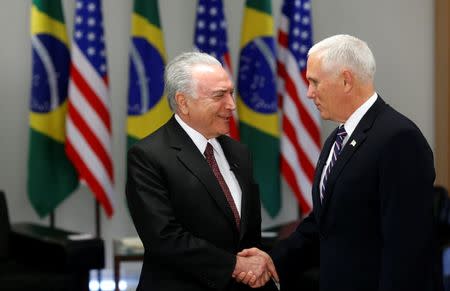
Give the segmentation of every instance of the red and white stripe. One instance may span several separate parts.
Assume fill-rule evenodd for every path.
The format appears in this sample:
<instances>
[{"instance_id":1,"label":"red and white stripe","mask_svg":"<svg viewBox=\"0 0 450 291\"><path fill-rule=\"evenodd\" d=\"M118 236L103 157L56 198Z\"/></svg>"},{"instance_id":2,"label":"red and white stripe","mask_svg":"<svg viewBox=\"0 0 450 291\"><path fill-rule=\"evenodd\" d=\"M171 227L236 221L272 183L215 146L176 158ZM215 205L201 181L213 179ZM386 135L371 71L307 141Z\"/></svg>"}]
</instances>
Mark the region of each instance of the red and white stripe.
<instances>
[{"instance_id":1,"label":"red and white stripe","mask_svg":"<svg viewBox=\"0 0 450 291\"><path fill-rule=\"evenodd\" d=\"M277 61L278 77L278 91L280 103L282 110L281 159L281 171L283 176L298 200L303 217L312 210L312 203L311 192L314 175L315 167L320 151L320 116L312 101L307 98L308 83L306 79L306 70L301 71L298 62L288 48L288 34L289 20L283 13L278 34L278 57Z\"/></svg>"},{"instance_id":2,"label":"red and white stripe","mask_svg":"<svg viewBox=\"0 0 450 291\"><path fill-rule=\"evenodd\" d=\"M82 182L86 183L109 217L113 216L114 186L112 151L112 130L110 112L111 104L109 99L107 79L103 79L98 73L74 41L72 45L72 59L69 84L68 112L66 122L66 152L78 171L79 177Z\"/></svg>"}]
</instances>

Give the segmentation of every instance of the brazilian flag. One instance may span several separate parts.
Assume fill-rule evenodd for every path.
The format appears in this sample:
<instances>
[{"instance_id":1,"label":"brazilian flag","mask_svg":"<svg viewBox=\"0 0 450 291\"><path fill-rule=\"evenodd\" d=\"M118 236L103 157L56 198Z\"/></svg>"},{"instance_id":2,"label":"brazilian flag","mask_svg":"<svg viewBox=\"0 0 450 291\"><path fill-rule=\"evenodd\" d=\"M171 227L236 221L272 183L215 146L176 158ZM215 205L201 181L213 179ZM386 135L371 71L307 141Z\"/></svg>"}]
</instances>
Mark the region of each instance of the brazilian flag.
<instances>
[{"instance_id":1,"label":"brazilian flag","mask_svg":"<svg viewBox=\"0 0 450 291\"><path fill-rule=\"evenodd\" d=\"M247 0L245 6L241 40L238 79L238 95L237 105L240 122L240 129L241 141L247 144L253 155L255 174L260 190L262 203L269 215L273 217L277 215L281 207L280 186L279 155L279 127L276 84L276 69L274 27L270 0Z\"/></svg>"},{"instance_id":2,"label":"brazilian flag","mask_svg":"<svg viewBox=\"0 0 450 291\"><path fill-rule=\"evenodd\" d=\"M29 198L34 208L40 217L44 217L52 211L78 187L78 178L75 170L65 154L64 146L65 138L65 120L67 105L67 94L70 60L69 45L62 8L60 0L33 0L31 11L32 72L31 96L29 120L30 127L29 138L28 174L27 186Z\"/></svg>"},{"instance_id":3,"label":"brazilian flag","mask_svg":"<svg viewBox=\"0 0 450 291\"><path fill-rule=\"evenodd\" d=\"M164 69L166 58L157 0L135 0L132 18L132 36L130 54L129 83L128 108L127 129L127 139L128 147L157 129L167 121L172 114L170 110L167 98L164 98Z\"/></svg>"}]
</instances>

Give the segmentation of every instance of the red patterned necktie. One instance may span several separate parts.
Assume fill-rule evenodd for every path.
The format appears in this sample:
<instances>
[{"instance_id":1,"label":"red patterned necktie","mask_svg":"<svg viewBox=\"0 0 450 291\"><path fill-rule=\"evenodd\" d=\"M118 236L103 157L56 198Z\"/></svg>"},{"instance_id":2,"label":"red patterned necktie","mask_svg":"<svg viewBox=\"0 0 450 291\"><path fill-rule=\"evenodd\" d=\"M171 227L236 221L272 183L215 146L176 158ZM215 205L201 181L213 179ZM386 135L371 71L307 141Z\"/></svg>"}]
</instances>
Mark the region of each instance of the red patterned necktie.
<instances>
[{"instance_id":1,"label":"red patterned necktie","mask_svg":"<svg viewBox=\"0 0 450 291\"><path fill-rule=\"evenodd\" d=\"M211 144L209 143L208 142L204 153L207 161L211 168L225 195L227 201L233 213L236 225L239 231L240 227L240 218L239 213L236 206L234 202L234 200L228 187L219 169L218 165L214 156L213 148Z\"/></svg>"},{"instance_id":2,"label":"red patterned necktie","mask_svg":"<svg viewBox=\"0 0 450 291\"><path fill-rule=\"evenodd\" d=\"M347 133L345 130L344 125L341 125L338 129L335 142L334 141L333 151L330 162L326 170L325 174L323 178L323 181L320 193L320 199L322 203L322 199L323 201L325 191L325 187L327 180L332 168L334 165L342 149L344 140L347 135Z\"/></svg>"}]
</instances>

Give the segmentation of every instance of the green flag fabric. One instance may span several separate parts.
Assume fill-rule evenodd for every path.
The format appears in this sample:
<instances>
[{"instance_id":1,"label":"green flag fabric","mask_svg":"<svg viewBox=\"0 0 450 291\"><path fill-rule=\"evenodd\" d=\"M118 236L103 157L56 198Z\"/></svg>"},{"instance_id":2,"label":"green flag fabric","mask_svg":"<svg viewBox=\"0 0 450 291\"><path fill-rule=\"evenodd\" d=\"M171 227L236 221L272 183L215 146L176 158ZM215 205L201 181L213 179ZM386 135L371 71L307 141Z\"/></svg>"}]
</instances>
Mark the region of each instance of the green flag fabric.
<instances>
[{"instance_id":1,"label":"green flag fabric","mask_svg":"<svg viewBox=\"0 0 450 291\"><path fill-rule=\"evenodd\" d=\"M164 68L166 60L162 30L159 18L158 0L135 0L132 17L130 61L129 78L128 110L127 127L127 141L128 147L157 129L167 121L172 114L167 100L164 96Z\"/></svg>"},{"instance_id":2,"label":"green flag fabric","mask_svg":"<svg viewBox=\"0 0 450 291\"><path fill-rule=\"evenodd\" d=\"M238 79L238 94L237 105L240 122L240 136L243 143L247 144L253 156L256 179L260 186L260 190L262 203L268 214L273 217L277 215L281 206L279 160L279 127L276 82L276 69L274 27L270 0L247 0L245 6L241 40Z\"/></svg>"},{"instance_id":3,"label":"green flag fabric","mask_svg":"<svg viewBox=\"0 0 450 291\"><path fill-rule=\"evenodd\" d=\"M44 217L52 211L78 187L78 180L76 172L72 165L67 158L64 147L65 135L65 120L67 104L67 90L70 61L69 44L60 0L33 0L31 11L32 72L31 96L29 120L30 129L29 134L28 174L27 187L28 195L32 205L40 217Z\"/></svg>"}]
</instances>

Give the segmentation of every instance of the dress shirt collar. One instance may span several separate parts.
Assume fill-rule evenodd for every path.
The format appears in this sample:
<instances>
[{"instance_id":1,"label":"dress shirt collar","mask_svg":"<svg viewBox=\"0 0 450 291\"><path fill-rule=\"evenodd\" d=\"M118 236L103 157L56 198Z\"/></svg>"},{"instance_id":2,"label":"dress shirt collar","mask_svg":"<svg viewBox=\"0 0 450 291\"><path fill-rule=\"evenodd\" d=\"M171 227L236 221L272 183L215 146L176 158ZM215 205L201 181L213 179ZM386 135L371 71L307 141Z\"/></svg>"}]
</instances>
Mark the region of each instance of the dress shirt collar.
<instances>
[{"instance_id":1,"label":"dress shirt collar","mask_svg":"<svg viewBox=\"0 0 450 291\"><path fill-rule=\"evenodd\" d=\"M216 153L222 154L222 150L219 143L216 138L208 139L210 140L207 139L200 133L196 130L191 127L186 123L176 114L175 113L175 118L176 120L191 139L202 154L204 155L205 150L208 142L212 145Z\"/></svg>"},{"instance_id":2,"label":"dress shirt collar","mask_svg":"<svg viewBox=\"0 0 450 291\"><path fill-rule=\"evenodd\" d=\"M344 124L344 127L347 133L347 136L344 142L350 137L360 121L373 104L374 104L378 97L377 93L376 92L367 100L355 111L352 114L347 120Z\"/></svg>"}]
</instances>

